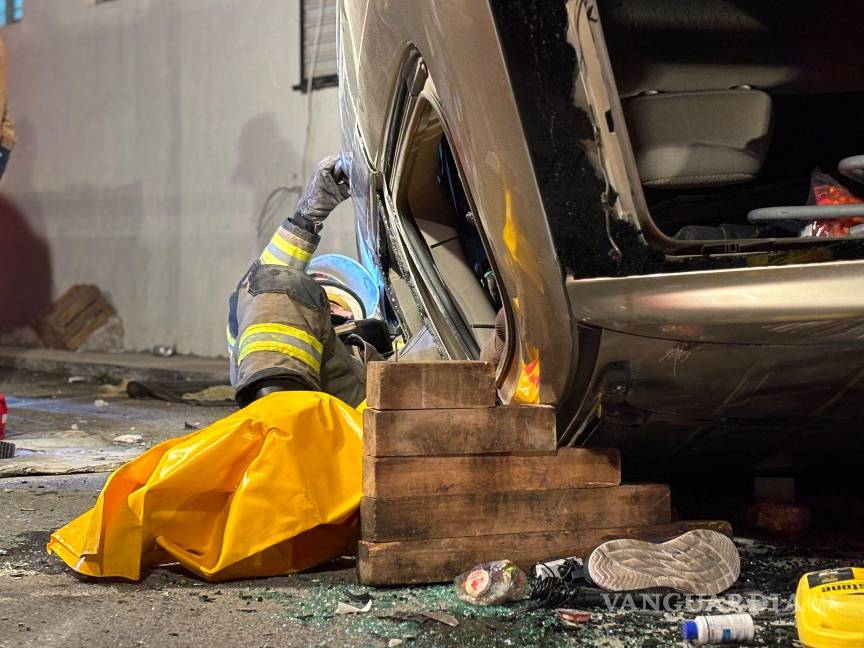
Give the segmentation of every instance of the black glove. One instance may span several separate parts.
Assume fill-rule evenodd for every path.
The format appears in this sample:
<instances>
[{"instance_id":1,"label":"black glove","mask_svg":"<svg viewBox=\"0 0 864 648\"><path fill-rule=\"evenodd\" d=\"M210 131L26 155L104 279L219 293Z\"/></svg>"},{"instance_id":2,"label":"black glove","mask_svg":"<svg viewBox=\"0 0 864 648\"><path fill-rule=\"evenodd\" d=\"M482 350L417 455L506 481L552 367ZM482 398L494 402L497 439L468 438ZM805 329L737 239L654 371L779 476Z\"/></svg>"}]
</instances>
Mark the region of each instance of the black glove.
<instances>
[{"instance_id":1,"label":"black glove","mask_svg":"<svg viewBox=\"0 0 864 648\"><path fill-rule=\"evenodd\" d=\"M316 234L321 229L323 222L338 205L350 196L350 189L345 176L341 169L337 169L340 159L339 155L332 155L320 161L300 200L293 220L294 224Z\"/></svg>"}]
</instances>

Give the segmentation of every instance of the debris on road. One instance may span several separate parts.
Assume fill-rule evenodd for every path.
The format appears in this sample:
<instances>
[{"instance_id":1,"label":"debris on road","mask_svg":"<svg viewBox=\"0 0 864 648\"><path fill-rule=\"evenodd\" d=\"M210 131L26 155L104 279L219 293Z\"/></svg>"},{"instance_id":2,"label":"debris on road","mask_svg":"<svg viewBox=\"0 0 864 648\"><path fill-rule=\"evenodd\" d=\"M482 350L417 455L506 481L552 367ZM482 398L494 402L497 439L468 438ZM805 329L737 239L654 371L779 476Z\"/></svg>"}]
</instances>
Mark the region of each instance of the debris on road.
<instances>
[{"instance_id":1,"label":"debris on road","mask_svg":"<svg viewBox=\"0 0 864 648\"><path fill-rule=\"evenodd\" d=\"M128 382L126 389L128 396L134 399L155 399L178 403L201 405L234 404L234 389L223 381L211 380L192 381L182 380L134 380Z\"/></svg>"},{"instance_id":2,"label":"debris on road","mask_svg":"<svg viewBox=\"0 0 864 648\"><path fill-rule=\"evenodd\" d=\"M602 619L602 614L583 610L563 608L556 611L558 618L563 625L570 627L578 627L583 624L593 621L598 621Z\"/></svg>"},{"instance_id":3,"label":"debris on road","mask_svg":"<svg viewBox=\"0 0 864 648\"><path fill-rule=\"evenodd\" d=\"M474 605L499 605L506 602L523 598L527 589L527 575L508 559L484 563L476 566L471 570L459 575L455 580L454 584L459 598Z\"/></svg>"},{"instance_id":4,"label":"debris on road","mask_svg":"<svg viewBox=\"0 0 864 648\"><path fill-rule=\"evenodd\" d=\"M454 616L442 611L435 610L423 611L422 615L427 618L451 627L456 627L459 625L459 621Z\"/></svg>"},{"instance_id":5,"label":"debris on road","mask_svg":"<svg viewBox=\"0 0 864 648\"><path fill-rule=\"evenodd\" d=\"M371 598L361 608L348 603L342 602L338 602L335 612L336 615L366 613L370 611L372 607L372 601Z\"/></svg>"},{"instance_id":6,"label":"debris on road","mask_svg":"<svg viewBox=\"0 0 864 648\"><path fill-rule=\"evenodd\" d=\"M109 403L106 401L100 398L101 399L96 399L94 402L94 406L98 408L101 408L108 407Z\"/></svg>"},{"instance_id":7,"label":"debris on road","mask_svg":"<svg viewBox=\"0 0 864 648\"><path fill-rule=\"evenodd\" d=\"M350 590L345 590L345 595L353 601L362 605L364 605L368 602L374 598L369 593L364 591L360 592L354 592Z\"/></svg>"},{"instance_id":8,"label":"debris on road","mask_svg":"<svg viewBox=\"0 0 864 648\"><path fill-rule=\"evenodd\" d=\"M234 388L227 384L225 385L216 385L197 391L184 393L181 398L185 401L193 403L217 403L221 402L234 403L234 399L235 393Z\"/></svg>"},{"instance_id":9,"label":"debris on road","mask_svg":"<svg viewBox=\"0 0 864 648\"><path fill-rule=\"evenodd\" d=\"M686 641L691 641L698 645L728 643L739 645L753 641L755 630L753 619L750 614L737 614L706 616L699 616L691 620L685 620L681 625L682 638Z\"/></svg>"},{"instance_id":10,"label":"debris on road","mask_svg":"<svg viewBox=\"0 0 864 648\"><path fill-rule=\"evenodd\" d=\"M99 386L96 392L100 398L110 398L123 396L127 396L127 388L130 381L125 379L116 385L112 384L104 384Z\"/></svg>"},{"instance_id":11,"label":"debris on road","mask_svg":"<svg viewBox=\"0 0 864 648\"><path fill-rule=\"evenodd\" d=\"M129 444L136 443L142 440L142 435L138 434L125 434L113 438L112 441L116 443L120 443Z\"/></svg>"},{"instance_id":12,"label":"debris on road","mask_svg":"<svg viewBox=\"0 0 864 648\"><path fill-rule=\"evenodd\" d=\"M116 314L114 310L98 287L94 285L75 285L54 302L50 311L37 319L35 325L42 342L49 347L73 351L82 346L92 334Z\"/></svg>"},{"instance_id":13,"label":"debris on road","mask_svg":"<svg viewBox=\"0 0 864 648\"><path fill-rule=\"evenodd\" d=\"M67 380L67 383L72 384L81 383L85 382L86 378L82 376L72 375L74 376L70 376Z\"/></svg>"}]
</instances>

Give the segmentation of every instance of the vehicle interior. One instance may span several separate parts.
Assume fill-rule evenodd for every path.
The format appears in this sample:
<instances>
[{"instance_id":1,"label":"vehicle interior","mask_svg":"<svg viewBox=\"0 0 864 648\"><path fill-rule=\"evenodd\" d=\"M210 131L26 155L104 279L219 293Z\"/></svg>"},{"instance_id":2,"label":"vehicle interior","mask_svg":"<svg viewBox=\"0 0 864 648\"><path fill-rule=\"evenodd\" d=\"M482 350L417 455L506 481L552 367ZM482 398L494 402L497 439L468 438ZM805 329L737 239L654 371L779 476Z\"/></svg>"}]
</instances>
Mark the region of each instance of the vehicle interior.
<instances>
[{"instance_id":1,"label":"vehicle interior","mask_svg":"<svg viewBox=\"0 0 864 648\"><path fill-rule=\"evenodd\" d=\"M449 293L457 311L473 338L469 355L477 356L480 349L494 333L497 313L501 306L496 280L475 218L441 122L436 111L427 105L403 148L403 160L393 193L395 203L408 235L413 237L416 245L423 248L417 252L431 262L440 281L440 287Z\"/></svg>"},{"instance_id":2,"label":"vehicle interior","mask_svg":"<svg viewBox=\"0 0 864 648\"><path fill-rule=\"evenodd\" d=\"M864 55L860 3L844 0L821 3L790 2L778 3L768 0L600 0L601 21L633 151L651 217L664 234L682 240L780 239L814 235L801 228L814 220L799 209L814 202L810 175L818 168L848 190L852 203L864 202L864 185L854 178L860 174L853 156L864 154L864 74L860 71ZM841 236L862 236L862 230L848 231L857 224L864 224L864 208L860 208L861 219L854 219L857 207L842 207L840 215L829 215L830 207L820 208L819 218L846 219L847 228ZM800 211L767 209L793 206Z\"/></svg>"}]
</instances>

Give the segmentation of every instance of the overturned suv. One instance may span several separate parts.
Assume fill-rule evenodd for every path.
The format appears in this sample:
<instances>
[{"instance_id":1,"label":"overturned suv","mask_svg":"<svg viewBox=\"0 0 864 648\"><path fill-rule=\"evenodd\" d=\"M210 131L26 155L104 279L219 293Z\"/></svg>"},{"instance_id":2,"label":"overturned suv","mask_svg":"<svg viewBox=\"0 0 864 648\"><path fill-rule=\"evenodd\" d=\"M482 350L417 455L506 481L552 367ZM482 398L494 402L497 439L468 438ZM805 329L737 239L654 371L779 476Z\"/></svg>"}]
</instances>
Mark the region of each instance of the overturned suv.
<instances>
[{"instance_id":1,"label":"overturned suv","mask_svg":"<svg viewBox=\"0 0 864 648\"><path fill-rule=\"evenodd\" d=\"M851 196L864 190L855 180L864 148L864 40L857 2L776 3L765 0L494 0L460 3L418 0L403 5L379 0L345 0L340 6L340 83L343 145L350 172L361 262L381 281L382 311L407 358L476 358L491 337L498 350L499 397L506 403L551 403L557 407L560 445L612 445L622 448L625 472L644 477L718 469L730 472L828 465L861 459L864 394L864 244L852 227L824 238L806 225L836 219L864 223L864 207L811 205L811 172L818 166Z\"/></svg>"}]
</instances>

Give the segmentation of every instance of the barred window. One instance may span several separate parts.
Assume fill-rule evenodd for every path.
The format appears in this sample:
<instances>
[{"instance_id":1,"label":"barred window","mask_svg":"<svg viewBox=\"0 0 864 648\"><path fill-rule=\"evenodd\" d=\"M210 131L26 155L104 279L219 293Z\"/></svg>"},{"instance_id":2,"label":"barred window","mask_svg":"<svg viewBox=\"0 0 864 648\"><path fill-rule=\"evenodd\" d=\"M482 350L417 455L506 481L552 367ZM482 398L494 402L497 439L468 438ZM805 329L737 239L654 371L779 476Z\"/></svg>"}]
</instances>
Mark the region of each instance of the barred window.
<instances>
[{"instance_id":1,"label":"barred window","mask_svg":"<svg viewBox=\"0 0 864 648\"><path fill-rule=\"evenodd\" d=\"M337 51L338 29L338 19L337 0L300 0L300 40L301 82L294 88L303 92L338 85Z\"/></svg>"}]
</instances>

